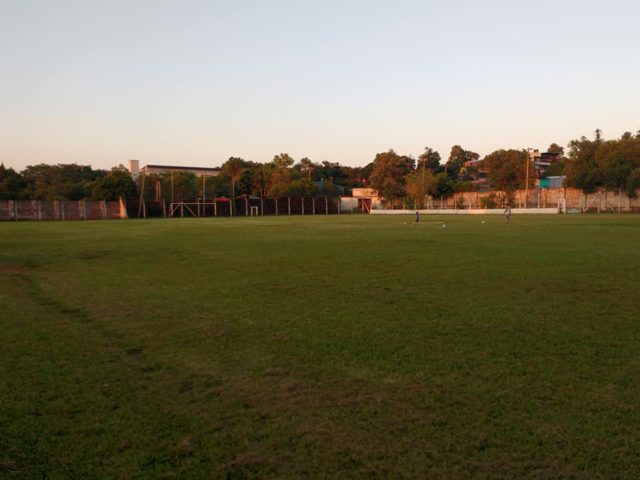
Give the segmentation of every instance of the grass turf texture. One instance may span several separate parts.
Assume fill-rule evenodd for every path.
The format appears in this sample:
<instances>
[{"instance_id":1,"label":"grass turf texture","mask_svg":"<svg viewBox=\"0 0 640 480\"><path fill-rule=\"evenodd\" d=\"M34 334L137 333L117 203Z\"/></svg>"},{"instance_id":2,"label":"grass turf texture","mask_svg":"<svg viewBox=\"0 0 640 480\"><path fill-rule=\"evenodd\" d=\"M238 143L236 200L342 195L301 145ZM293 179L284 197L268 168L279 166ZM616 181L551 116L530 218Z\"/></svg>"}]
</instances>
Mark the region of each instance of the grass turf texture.
<instances>
[{"instance_id":1,"label":"grass turf texture","mask_svg":"<svg viewBox=\"0 0 640 480\"><path fill-rule=\"evenodd\" d=\"M419 225L409 225L404 217L345 216L0 224L0 478L244 478L249 477L636 478L640 469L640 353L637 286L639 259L640 218L631 215L514 217L510 226L497 217L447 217L445 230L432 216Z\"/></svg>"}]
</instances>

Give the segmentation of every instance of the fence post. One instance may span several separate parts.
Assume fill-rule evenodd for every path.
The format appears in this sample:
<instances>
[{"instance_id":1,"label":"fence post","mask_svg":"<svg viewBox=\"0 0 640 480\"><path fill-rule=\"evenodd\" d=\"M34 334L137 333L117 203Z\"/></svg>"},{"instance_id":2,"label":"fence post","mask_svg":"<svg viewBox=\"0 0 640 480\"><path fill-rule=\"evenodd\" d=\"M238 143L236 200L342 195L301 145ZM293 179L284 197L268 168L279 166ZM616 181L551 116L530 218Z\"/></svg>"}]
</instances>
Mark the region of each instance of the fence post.
<instances>
[{"instance_id":1,"label":"fence post","mask_svg":"<svg viewBox=\"0 0 640 480\"><path fill-rule=\"evenodd\" d=\"M601 213L602 201L602 197L600 193L597 194L598 206L598 213Z\"/></svg>"},{"instance_id":2,"label":"fence post","mask_svg":"<svg viewBox=\"0 0 640 480\"><path fill-rule=\"evenodd\" d=\"M275 215L278 216L278 206L279 200L276 196L275 201Z\"/></svg>"},{"instance_id":3,"label":"fence post","mask_svg":"<svg viewBox=\"0 0 640 480\"><path fill-rule=\"evenodd\" d=\"M264 209L263 198L261 195L260 200L261 214L259 215L264 216Z\"/></svg>"},{"instance_id":4,"label":"fence post","mask_svg":"<svg viewBox=\"0 0 640 480\"><path fill-rule=\"evenodd\" d=\"M304 197L301 197L301 207L302 215L304 215L305 214L304 209Z\"/></svg>"},{"instance_id":5,"label":"fence post","mask_svg":"<svg viewBox=\"0 0 640 480\"><path fill-rule=\"evenodd\" d=\"M325 214L329 215L328 208L328 198L329 197L325 196Z\"/></svg>"},{"instance_id":6,"label":"fence post","mask_svg":"<svg viewBox=\"0 0 640 480\"><path fill-rule=\"evenodd\" d=\"M291 199L290 197L286 197L288 198L288 215L291 215Z\"/></svg>"}]
</instances>

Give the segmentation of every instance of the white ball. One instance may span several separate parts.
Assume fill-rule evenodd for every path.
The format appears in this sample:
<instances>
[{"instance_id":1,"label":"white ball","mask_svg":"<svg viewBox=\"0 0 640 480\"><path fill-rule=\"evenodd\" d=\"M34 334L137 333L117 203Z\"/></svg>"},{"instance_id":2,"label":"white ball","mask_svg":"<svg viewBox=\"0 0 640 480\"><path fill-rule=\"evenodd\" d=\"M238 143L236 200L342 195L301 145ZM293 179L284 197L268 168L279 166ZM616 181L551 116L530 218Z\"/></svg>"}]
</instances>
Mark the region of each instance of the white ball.
<instances>
[{"instance_id":1,"label":"white ball","mask_svg":"<svg viewBox=\"0 0 640 480\"><path fill-rule=\"evenodd\" d=\"M482 221L482 224L486 223L484 222L486 221Z\"/></svg>"}]
</instances>

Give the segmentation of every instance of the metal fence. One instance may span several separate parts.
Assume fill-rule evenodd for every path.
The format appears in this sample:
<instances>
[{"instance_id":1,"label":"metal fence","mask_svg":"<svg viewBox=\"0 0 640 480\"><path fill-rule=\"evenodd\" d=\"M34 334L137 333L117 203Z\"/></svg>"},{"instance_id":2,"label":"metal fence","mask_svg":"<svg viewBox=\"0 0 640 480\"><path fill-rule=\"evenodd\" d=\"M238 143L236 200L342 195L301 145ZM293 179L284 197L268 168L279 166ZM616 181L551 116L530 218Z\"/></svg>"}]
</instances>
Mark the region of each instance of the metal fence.
<instances>
[{"instance_id":1,"label":"metal fence","mask_svg":"<svg viewBox=\"0 0 640 480\"><path fill-rule=\"evenodd\" d=\"M81 200L77 201L57 200L46 201L32 200L0 200L0 220L93 220L126 218L123 203L119 201L97 201Z\"/></svg>"},{"instance_id":2,"label":"metal fence","mask_svg":"<svg viewBox=\"0 0 640 480\"><path fill-rule=\"evenodd\" d=\"M340 199L333 197L296 197L274 198L238 197L234 199L218 199L210 201L200 201L178 202L169 203L167 208L162 209L167 217L217 217L279 215L328 215L341 213Z\"/></svg>"}]
</instances>

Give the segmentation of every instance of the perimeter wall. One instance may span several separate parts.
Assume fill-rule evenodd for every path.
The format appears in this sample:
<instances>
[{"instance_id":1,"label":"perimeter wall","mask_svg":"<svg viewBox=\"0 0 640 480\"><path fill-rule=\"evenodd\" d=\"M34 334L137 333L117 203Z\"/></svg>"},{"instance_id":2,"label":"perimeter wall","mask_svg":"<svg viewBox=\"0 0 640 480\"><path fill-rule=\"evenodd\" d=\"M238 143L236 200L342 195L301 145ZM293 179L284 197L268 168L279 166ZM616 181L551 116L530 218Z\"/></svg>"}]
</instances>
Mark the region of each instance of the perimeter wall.
<instances>
[{"instance_id":1,"label":"perimeter wall","mask_svg":"<svg viewBox=\"0 0 640 480\"><path fill-rule=\"evenodd\" d=\"M600 189L593 193L587 195L578 189L570 188L558 188L554 189L531 189L528 193L524 190L518 190L509 194L502 191L470 192L457 192L451 198L441 199L429 197L425 202L424 209L428 210L441 209L479 209L502 208L508 203L514 208L556 208L561 210L585 212L589 211L610 212L640 212L640 198L630 198L625 191ZM412 205L402 201L386 202L385 209L416 209L416 205Z\"/></svg>"}]
</instances>

